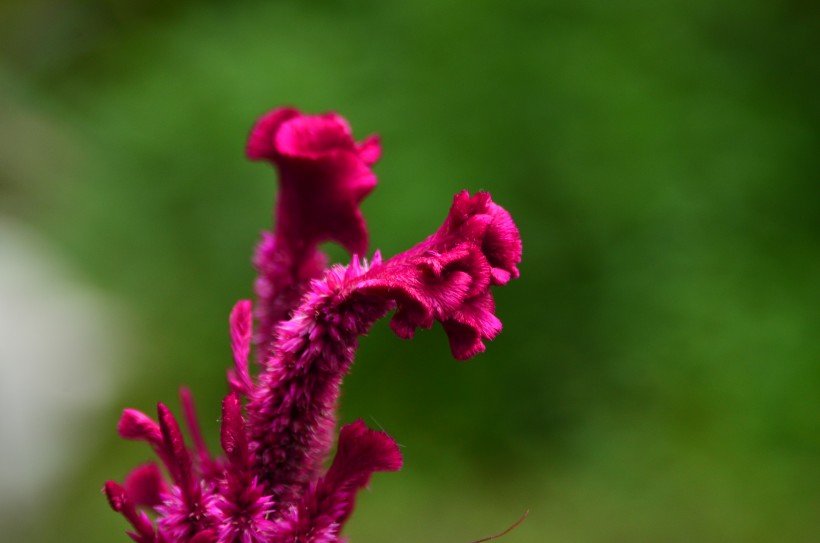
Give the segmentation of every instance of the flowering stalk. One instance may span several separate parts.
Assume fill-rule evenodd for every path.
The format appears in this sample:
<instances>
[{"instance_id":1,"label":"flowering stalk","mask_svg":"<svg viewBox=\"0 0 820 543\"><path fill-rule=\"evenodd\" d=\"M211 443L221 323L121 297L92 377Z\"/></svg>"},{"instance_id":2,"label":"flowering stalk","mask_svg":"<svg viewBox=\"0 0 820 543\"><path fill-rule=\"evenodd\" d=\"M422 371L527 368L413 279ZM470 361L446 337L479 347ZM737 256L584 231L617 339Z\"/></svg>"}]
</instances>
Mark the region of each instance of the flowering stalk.
<instances>
[{"instance_id":1,"label":"flowering stalk","mask_svg":"<svg viewBox=\"0 0 820 543\"><path fill-rule=\"evenodd\" d=\"M275 234L266 233L254 259L260 274L257 284L257 333L254 337L252 302L238 301L229 318L234 364L229 374L230 393L223 402L221 440L224 457L212 458L202 439L190 393L185 388L180 395L195 447L193 456L187 449L174 416L160 403L157 422L136 410L125 410L118 426L122 437L148 442L166 467L172 484L166 485L156 464L142 465L126 478L125 487L109 481L104 489L114 510L121 512L135 529L128 534L139 543L333 543L344 541L339 531L353 510L356 492L367 484L373 472L399 470L403 462L396 443L385 433L368 429L361 420L341 428L336 454L329 469L321 469L332 447L340 383L352 364L359 337L392 309L391 328L402 338L410 339L417 328L430 328L436 320L442 323L455 358L462 360L476 356L501 329L490 289L517 277L522 243L510 215L485 193L457 193L446 219L438 231L416 246L383 262L377 251L370 263L360 258L367 246L367 232L358 205L377 181L370 168L381 152L375 137L357 145L345 121L335 113L311 118L291 109L279 109L263 117L250 134L247 156L271 161L279 170L280 186ZM338 241L353 254L350 265L327 268L316 246L326 240ZM262 370L255 380L248 367L251 342L255 342ZM140 507L158 514L155 527Z\"/></svg>"}]
</instances>

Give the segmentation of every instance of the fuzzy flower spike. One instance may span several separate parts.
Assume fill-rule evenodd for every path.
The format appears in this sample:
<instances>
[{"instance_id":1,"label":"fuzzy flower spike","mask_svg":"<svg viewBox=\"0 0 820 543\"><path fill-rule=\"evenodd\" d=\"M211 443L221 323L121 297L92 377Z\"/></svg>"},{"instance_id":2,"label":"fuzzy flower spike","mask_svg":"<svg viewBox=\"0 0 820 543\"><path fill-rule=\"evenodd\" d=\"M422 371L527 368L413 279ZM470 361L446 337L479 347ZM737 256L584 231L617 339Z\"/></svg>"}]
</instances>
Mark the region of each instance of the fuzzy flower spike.
<instances>
[{"instance_id":1,"label":"fuzzy flower spike","mask_svg":"<svg viewBox=\"0 0 820 543\"><path fill-rule=\"evenodd\" d=\"M212 457L201 436L190 391L180 392L185 418L194 442L192 451L185 444L177 421L166 407L159 403L157 421L136 410L125 409L119 424L120 436L148 443L164 465L170 480L166 481L156 463L136 467L122 486L110 480L103 488L113 509L123 514L134 529L128 534L139 543L342 543L341 528L352 512L357 491L366 486L374 472L399 470L403 462L395 441L384 432L368 429L361 420L340 428L335 457L327 470L322 467L332 448L340 383L352 364L359 339L377 320L394 310L390 326L401 338L410 339L417 328L430 328L436 320L444 326L455 359L473 358L501 329L490 288L517 278L522 243L510 215L485 193L458 193L441 228L410 250L383 261L377 251L370 263L360 258L367 246L367 233L358 205L377 182L370 168L381 152L375 137L356 144L346 123L339 115L306 116L293 109L279 109L263 117L252 130L247 149L249 158L270 160L279 171L280 187L275 234L265 233L257 251L257 334L253 334L253 309L250 301L238 301L229 318L234 363L229 375L230 393L222 403L221 456ZM337 241L353 254L350 265L326 268L317 244L327 240ZM250 373L248 360L254 340L262 368L256 378Z\"/></svg>"}]
</instances>

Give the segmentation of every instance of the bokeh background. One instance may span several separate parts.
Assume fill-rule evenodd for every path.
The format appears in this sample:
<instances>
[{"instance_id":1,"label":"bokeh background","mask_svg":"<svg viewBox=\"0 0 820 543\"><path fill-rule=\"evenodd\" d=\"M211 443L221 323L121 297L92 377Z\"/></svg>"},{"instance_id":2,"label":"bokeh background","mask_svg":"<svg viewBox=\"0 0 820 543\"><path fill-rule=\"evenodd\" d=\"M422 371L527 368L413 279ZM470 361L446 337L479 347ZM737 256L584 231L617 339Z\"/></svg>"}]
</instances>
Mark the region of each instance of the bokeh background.
<instances>
[{"instance_id":1,"label":"bokeh background","mask_svg":"<svg viewBox=\"0 0 820 543\"><path fill-rule=\"evenodd\" d=\"M270 221L276 181L270 168L243 159L244 138L255 117L273 107L289 103L310 112L336 110L348 117L359 138L378 131L384 138L379 187L364 204L374 246L391 256L437 228L455 191L486 189L517 218L526 248L521 279L495 293L505 330L483 355L465 364L452 361L440 327L403 343L381 322L365 340L344 390L341 417L383 427L404 445L405 470L375 477L348 528L353 542L465 542L500 531L529 509L530 517L506 542L816 542L820 531L820 230L820 11L817 3L801 1L736 1L440 0L436 2L317 1L4 0L0 6L0 339L2 407L0 532L7 541L80 542L126 541L124 519L110 511L99 491L105 478L121 479L131 466L152 456L145 446L118 440L114 426L124 405L150 411L158 399L177 409L177 385L192 386L213 447L229 352L226 318L234 300L252 295L251 248Z\"/></svg>"}]
</instances>

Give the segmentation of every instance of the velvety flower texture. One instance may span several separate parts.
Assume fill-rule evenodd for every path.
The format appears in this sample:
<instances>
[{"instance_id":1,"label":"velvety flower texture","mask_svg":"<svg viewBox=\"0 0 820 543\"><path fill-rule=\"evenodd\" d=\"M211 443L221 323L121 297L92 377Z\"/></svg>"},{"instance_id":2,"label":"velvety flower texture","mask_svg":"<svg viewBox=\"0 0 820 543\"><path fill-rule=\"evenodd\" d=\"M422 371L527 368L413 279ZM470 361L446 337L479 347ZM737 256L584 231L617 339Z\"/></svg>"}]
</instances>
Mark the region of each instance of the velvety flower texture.
<instances>
[{"instance_id":1,"label":"velvety flower texture","mask_svg":"<svg viewBox=\"0 0 820 543\"><path fill-rule=\"evenodd\" d=\"M361 420L341 428L333 461L328 469L322 468L332 449L340 384L352 364L358 340L375 322L392 310L391 327L401 338L411 338L417 328L429 328L438 320L447 334L453 356L461 361L478 354L501 329L490 287L503 285L517 276L522 247L518 231L508 212L494 203L488 193L458 193L441 228L410 250L383 261L377 251L369 263L362 258L367 248L367 231L358 205L377 183L371 167L381 153L375 136L357 144L346 121L336 114L306 116L293 109L278 109L259 119L246 145L249 158L269 161L278 169L280 186L274 233L263 233L254 261L259 273L256 285L257 304L239 300L228 319L234 362L228 376L230 392L222 404L221 433L222 456L211 455L199 429L192 394L184 388L179 395L193 447L187 447L175 416L162 404L158 404L156 420L134 409L125 409L117 427L122 438L146 442L158 456L170 480L166 480L157 464L140 465L127 476L123 486L109 480L103 489L113 509L123 514L133 528L128 534L139 543L342 543L341 528L352 512L357 491L367 485L374 472L399 470L403 463L396 442L384 432L368 429ZM336 241L353 253L350 265L328 267L317 245L328 240ZM255 377L248 366L253 343L261 369Z\"/></svg>"}]
</instances>

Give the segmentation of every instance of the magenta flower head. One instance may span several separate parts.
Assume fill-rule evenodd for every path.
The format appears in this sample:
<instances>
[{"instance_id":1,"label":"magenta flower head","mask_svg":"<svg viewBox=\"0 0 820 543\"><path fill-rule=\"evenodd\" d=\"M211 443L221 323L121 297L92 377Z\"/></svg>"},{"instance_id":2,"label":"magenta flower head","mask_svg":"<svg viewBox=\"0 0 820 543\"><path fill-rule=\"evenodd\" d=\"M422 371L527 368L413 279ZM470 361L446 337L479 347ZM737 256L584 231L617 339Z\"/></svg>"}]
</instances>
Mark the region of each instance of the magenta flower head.
<instances>
[{"instance_id":1,"label":"magenta flower head","mask_svg":"<svg viewBox=\"0 0 820 543\"><path fill-rule=\"evenodd\" d=\"M124 411L118 427L121 437L146 442L155 452L167 472L167 480L156 463L140 465L126 477L124 485L109 481L103 488L113 509L123 514L133 528L128 534L139 543L334 543L344 541L340 530L353 511L356 495L377 471L397 471L403 464L396 442L384 432L368 429L361 420L341 428L330 468L323 467L331 452L336 429L336 410L341 382L352 364L359 339L378 320L392 310L391 327L400 338L411 338L416 330L441 322L455 358L462 360L476 356L501 329L491 289L517 278L522 246L518 231L509 213L492 201L488 193L458 193L442 226L430 237L405 252L384 261L377 251L369 262L362 257L367 249L367 231L358 205L377 183L371 167L381 153L376 137L357 144L346 121L335 114L308 117L293 109L278 109L259 119L246 145L249 158L269 160L278 170L280 184L274 233L264 232L254 260L258 273L255 310L250 301L238 301L230 315L230 335L234 361L228 377L230 392L222 403L221 455L209 453L198 424L192 397L187 388L181 391L182 412L194 446L186 446L176 417L160 403L156 420L132 408ZM339 242L353 255L349 265L327 267L317 245L328 240ZM261 368L255 377L248 366L253 342Z\"/></svg>"}]
</instances>

